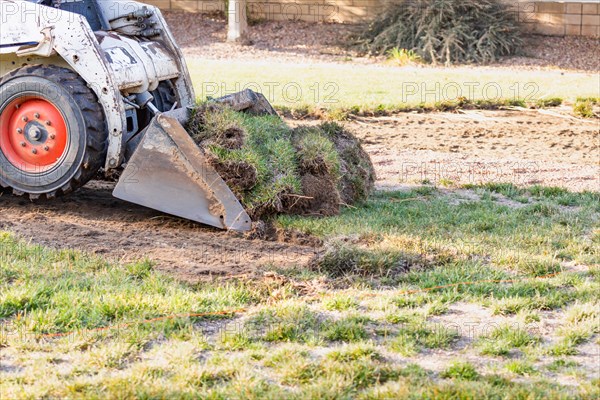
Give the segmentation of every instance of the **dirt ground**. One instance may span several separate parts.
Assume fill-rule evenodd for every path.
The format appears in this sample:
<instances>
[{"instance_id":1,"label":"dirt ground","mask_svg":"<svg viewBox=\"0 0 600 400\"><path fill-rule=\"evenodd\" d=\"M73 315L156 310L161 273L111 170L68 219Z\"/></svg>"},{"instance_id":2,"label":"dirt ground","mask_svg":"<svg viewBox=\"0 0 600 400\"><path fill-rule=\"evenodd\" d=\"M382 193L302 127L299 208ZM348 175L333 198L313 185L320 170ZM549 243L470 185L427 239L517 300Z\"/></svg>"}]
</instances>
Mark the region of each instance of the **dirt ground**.
<instances>
[{"instance_id":1,"label":"dirt ground","mask_svg":"<svg viewBox=\"0 0 600 400\"><path fill-rule=\"evenodd\" d=\"M119 261L133 261L147 257L156 263L158 268L179 278L192 282L211 276L228 276L242 274L251 274L264 265L273 264L288 266L307 263L313 255L315 248L272 241L247 240L238 234L224 232L165 215L149 209L122 201L112 197L112 183L93 181L75 194L49 202L36 204L22 198L2 194L0 202L0 230L12 232L34 243L56 248L81 250Z\"/></svg>"},{"instance_id":2,"label":"dirt ground","mask_svg":"<svg viewBox=\"0 0 600 400\"><path fill-rule=\"evenodd\" d=\"M347 127L362 139L366 150L371 156L377 172L377 189L396 190L424 183L452 186L466 184L481 184L491 182L509 182L522 186L538 185L563 187L573 191L600 191L600 121L573 118L568 107L551 110L532 110L520 109L492 111L467 111L456 113L409 113L386 117L354 117L346 123ZM287 121L291 124L318 123L303 121Z\"/></svg>"},{"instance_id":3,"label":"dirt ground","mask_svg":"<svg viewBox=\"0 0 600 400\"><path fill-rule=\"evenodd\" d=\"M570 116L568 107L551 110L526 110L468 111L461 113L402 114L393 117L367 118L356 117L347 124L364 142L366 149L372 158L378 175L377 186L381 189L396 189L406 185L428 182L444 185L497 182L510 182L524 186L534 185L557 186L566 188L572 191L600 191L600 121L579 119Z\"/></svg>"},{"instance_id":4,"label":"dirt ground","mask_svg":"<svg viewBox=\"0 0 600 400\"><path fill-rule=\"evenodd\" d=\"M393 117L355 118L346 125L362 138L366 149L373 159L378 177L377 188L390 190L406 188L424 181L445 185L462 183L513 182L520 185L538 184L564 187L575 191L600 189L600 144L599 121L574 119L559 110L544 114L534 110L472 111L460 113L401 114ZM94 181L73 195L45 203L34 203L4 193L0 201L0 230L10 231L33 242L58 248L74 248L121 261L126 261L149 257L162 270L192 282L213 275L219 276L252 273L268 263L286 266L307 264L318 249L314 247L274 241L249 240L238 234L222 232L118 200L111 196L112 183ZM292 125L317 121L287 121Z\"/></svg>"}]
</instances>

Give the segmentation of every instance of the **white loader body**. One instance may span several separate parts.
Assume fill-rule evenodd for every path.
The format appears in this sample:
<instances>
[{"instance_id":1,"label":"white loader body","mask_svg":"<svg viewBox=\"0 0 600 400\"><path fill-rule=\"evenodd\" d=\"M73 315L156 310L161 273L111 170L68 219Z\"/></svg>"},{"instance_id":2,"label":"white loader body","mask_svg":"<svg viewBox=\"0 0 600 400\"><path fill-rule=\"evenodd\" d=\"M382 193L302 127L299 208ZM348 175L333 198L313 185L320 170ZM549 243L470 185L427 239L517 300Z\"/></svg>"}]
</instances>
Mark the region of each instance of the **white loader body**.
<instances>
[{"instance_id":1,"label":"white loader body","mask_svg":"<svg viewBox=\"0 0 600 400\"><path fill-rule=\"evenodd\" d=\"M122 163L124 152L123 138L127 133L127 124L125 110L127 106L122 100L122 95L135 94L155 90L161 81L176 78L176 87L181 108L195 103L193 88L183 57L175 43L158 8L127 0L101 0L96 3L105 17L104 22L112 30L93 31L86 17L72 12L45 6L24 0L0 0L0 76L25 64L40 64L65 65L77 72L88 84L96 94L103 108L110 132L106 169L116 168ZM120 35L120 31L131 33L140 19L161 33L145 43L138 37ZM77 0L61 0L63 5L83 3Z\"/></svg>"},{"instance_id":2,"label":"white loader body","mask_svg":"<svg viewBox=\"0 0 600 400\"><path fill-rule=\"evenodd\" d=\"M5 77L8 86L12 72L28 66L64 67L76 73L94 93L106 119L107 146L103 167L106 171L126 166L114 196L182 217L227 229L246 230L250 228L250 218L218 174L207 164L200 149L192 149L193 143L181 125L186 119L186 108L196 103L190 77L183 57L158 8L137 2L116 0L0 0L0 77ZM7 171L15 169L11 166L0 171L6 175L2 187L13 187L16 194L30 194L33 199L41 195L54 196L56 191L20 189L11 183ZM43 131L43 122L35 131L34 140L46 134L54 136L53 130ZM16 140L14 132L0 131L0 141ZM29 137L20 144L25 147L40 144ZM19 125L19 135L25 129L27 135L33 128ZM3 120L9 121L15 112L8 110ZM33 152L44 152L40 146L31 148ZM171 154L170 166L166 163L165 154ZM161 159L160 165L152 165L152 159ZM19 108L22 104L13 102L9 105ZM9 94L14 97L15 89L10 87ZM3 93L0 86L0 108ZM154 148L160 142L164 148ZM32 119L24 114L23 120ZM52 147L42 143L47 150ZM18 145L12 143L18 153ZM137 160L136 165L128 161Z\"/></svg>"}]
</instances>

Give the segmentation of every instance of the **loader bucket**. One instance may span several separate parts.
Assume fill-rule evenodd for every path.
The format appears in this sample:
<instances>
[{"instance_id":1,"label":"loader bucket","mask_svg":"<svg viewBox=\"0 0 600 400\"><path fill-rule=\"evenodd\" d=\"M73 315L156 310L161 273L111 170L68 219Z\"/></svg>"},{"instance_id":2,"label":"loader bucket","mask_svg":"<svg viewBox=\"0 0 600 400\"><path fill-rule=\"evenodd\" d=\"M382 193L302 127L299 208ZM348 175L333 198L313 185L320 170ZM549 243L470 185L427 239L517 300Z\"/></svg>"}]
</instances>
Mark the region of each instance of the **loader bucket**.
<instances>
[{"instance_id":1,"label":"loader bucket","mask_svg":"<svg viewBox=\"0 0 600 400\"><path fill-rule=\"evenodd\" d=\"M203 152L191 138L176 117L174 111L163 114L158 114L147 127L127 165L113 193L115 197L169 214L224 229L246 231L251 228L251 221L245 210L227 185L215 170L208 163Z\"/></svg>"}]
</instances>

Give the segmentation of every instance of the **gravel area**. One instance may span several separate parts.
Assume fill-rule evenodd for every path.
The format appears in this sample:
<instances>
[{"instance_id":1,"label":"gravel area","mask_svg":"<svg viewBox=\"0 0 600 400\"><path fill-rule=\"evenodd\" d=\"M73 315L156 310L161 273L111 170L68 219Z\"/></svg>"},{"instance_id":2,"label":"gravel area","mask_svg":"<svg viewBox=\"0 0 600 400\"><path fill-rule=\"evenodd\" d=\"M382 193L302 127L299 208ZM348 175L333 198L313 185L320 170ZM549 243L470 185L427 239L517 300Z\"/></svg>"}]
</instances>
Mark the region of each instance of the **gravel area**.
<instances>
[{"instance_id":1,"label":"gravel area","mask_svg":"<svg viewBox=\"0 0 600 400\"><path fill-rule=\"evenodd\" d=\"M265 21L251 26L248 41L245 45L226 43L226 20L220 15L213 14L209 15L180 12L165 12L165 16L177 40L186 55L212 59L249 59L272 60L276 62L307 62L312 61L368 64L384 62L383 57L360 57L344 48L342 42L355 27L351 25L330 23L312 23L301 21ZM600 72L600 39L580 37L553 37L530 35L525 38L525 45L520 56L507 57L497 63L488 66L504 68L535 69L557 69Z\"/></svg>"}]
</instances>

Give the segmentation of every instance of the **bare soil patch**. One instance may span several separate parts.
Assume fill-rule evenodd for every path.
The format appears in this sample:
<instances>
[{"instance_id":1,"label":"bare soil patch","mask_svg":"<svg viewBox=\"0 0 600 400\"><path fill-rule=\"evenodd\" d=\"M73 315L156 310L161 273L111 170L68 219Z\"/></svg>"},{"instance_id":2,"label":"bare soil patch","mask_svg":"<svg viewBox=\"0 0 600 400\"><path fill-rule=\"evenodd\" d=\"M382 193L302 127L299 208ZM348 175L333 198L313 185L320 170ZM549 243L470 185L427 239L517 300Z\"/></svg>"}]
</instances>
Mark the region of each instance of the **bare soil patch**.
<instances>
[{"instance_id":1,"label":"bare soil patch","mask_svg":"<svg viewBox=\"0 0 600 400\"><path fill-rule=\"evenodd\" d=\"M377 187L381 189L400 189L404 186L426 182L438 184L476 184L492 182L509 182L524 186L537 184L562 187L575 191L600 191L600 121L571 118L568 107L551 112L531 110L470 111L462 113L431 113L427 114L409 113L386 117L355 117L345 124L363 140L364 147L373 160L378 178Z\"/></svg>"},{"instance_id":2,"label":"bare soil patch","mask_svg":"<svg viewBox=\"0 0 600 400\"><path fill-rule=\"evenodd\" d=\"M555 68L586 71L600 71L600 40L597 38L573 36L558 37L535 35L529 35L524 38L525 42L520 56L507 57L501 60L497 65L504 65L535 68Z\"/></svg>"},{"instance_id":3,"label":"bare soil patch","mask_svg":"<svg viewBox=\"0 0 600 400\"><path fill-rule=\"evenodd\" d=\"M34 243L61 249L74 249L100 255L110 259L125 262L148 258L157 263L157 268L188 281L195 281L212 276L223 276L253 273L270 264L289 266L307 264L316 250L312 247L280 242L245 239L242 235L220 231L173 217L166 216L158 212L113 198L111 194L114 183L93 181L73 195L43 203L34 203L5 193L1 195L0 230L10 231Z\"/></svg>"}]
</instances>

